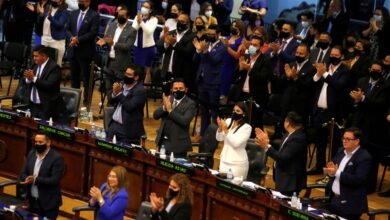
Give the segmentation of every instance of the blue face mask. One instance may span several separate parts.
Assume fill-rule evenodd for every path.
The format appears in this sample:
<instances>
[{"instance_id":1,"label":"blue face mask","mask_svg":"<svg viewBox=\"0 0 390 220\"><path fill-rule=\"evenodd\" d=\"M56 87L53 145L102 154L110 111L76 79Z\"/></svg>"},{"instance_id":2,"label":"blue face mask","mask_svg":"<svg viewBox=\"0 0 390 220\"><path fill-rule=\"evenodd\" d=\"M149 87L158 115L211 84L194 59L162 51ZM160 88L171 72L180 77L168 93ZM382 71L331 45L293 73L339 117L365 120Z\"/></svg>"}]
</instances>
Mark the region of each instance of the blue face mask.
<instances>
[{"instance_id":1,"label":"blue face mask","mask_svg":"<svg viewBox=\"0 0 390 220\"><path fill-rule=\"evenodd\" d=\"M305 28L309 27L309 22L305 21L302 21L301 24L303 28Z\"/></svg>"},{"instance_id":2,"label":"blue face mask","mask_svg":"<svg viewBox=\"0 0 390 220\"><path fill-rule=\"evenodd\" d=\"M378 22L382 21L382 16L380 15L374 15L374 19Z\"/></svg>"},{"instance_id":3,"label":"blue face mask","mask_svg":"<svg viewBox=\"0 0 390 220\"><path fill-rule=\"evenodd\" d=\"M250 45L248 49L249 55L252 56L256 55L258 51L258 50L255 46L251 45Z\"/></svg>"},{"instance_id":4,"label":"blue face mask","mask_svg":"<svg viewBox=\"0 0 390 220\"><path fill-rule=\"evenodd\" d=\"M162 5L161 5L163 9L167 9L168 5L168 2L162 2Z\"/></svg>"}]
</instances>

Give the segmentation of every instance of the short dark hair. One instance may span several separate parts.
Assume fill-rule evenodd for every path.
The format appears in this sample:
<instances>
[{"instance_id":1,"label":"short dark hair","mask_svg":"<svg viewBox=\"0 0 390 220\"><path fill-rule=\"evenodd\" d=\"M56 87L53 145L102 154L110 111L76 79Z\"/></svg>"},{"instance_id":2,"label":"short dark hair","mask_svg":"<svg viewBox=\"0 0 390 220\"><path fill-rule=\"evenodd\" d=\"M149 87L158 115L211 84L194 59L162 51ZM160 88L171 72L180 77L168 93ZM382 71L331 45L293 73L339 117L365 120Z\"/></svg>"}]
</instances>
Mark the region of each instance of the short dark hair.
<instances>
[{"instance_id":1,"label":"short dark hair","mask_svg":"<svg viewBox=\"0 0 390 220\"><path fill-rule=\"evenodd\" d=\"M260 46L263 46L264 42L264 38L263 37L255 36L257 35L252 35L251 40L259 40L260 42Z\"/></svg>"},{"instance_id":2,"label":"short dark hair","mask_svg":"<svg viewBox=\"0 0 390 220\"><path fill-rule=\"evenodd\" d=\"M350 127L346 129L345 129L344 133L349 132L353 133L354 137L354 138L362 140L360 139L363 137L363 133L362 130L356 127Z\"/></svg>"},{"instance_id":3,"label":"short dark hair","mask_svg":"<svg viewBox=\"0 0 390 220\"><path fill-rule=\"evenodd\" d=\"M171 87L173 87L173 84L176 83L183 83L186 88L186 84L184 79L182 78L176 78L172 80Z\"/></svg>"},{"instance_id":4,"label":"short dark hair","mask_svg":"<svg viewBox=\"0 0 390 220\"><path fill-rule=\"evenodd\" d=\"M33 52L39 52L37 53L42 54L48 56L49 56L49 50L46 46L42 45L40 45L35 47L34 46Z\"/></svg>"},{"instance_id":5,"label":"short dark hair","mask_svg":"<svg viewBox=\"0 0 390 220\"><path fill-rule=\"evenodd\" d=\"M331 48L333 50L334 49L339 50L339 51L341 55L341 57L344 53L343 54L343 49L340 45L336 45Z\"/></svg>"},{"instance_id":6,"label":"short dark hair","mask_svg":"<svg viewBox=\"0 0 390 220\"><path fill-rule=\"evenodd\" d=\"M290 26L291 27L291 31L294 31L295 27L295 24L289 21L286 21L282 24L285 25L286 24Z\"/></svg>"},{"instance_id":7,"label":"short dark hair","mask_svg":"<svg viewBox=\"0 0 390 220\"><path fill-rule=\"evenodd\" d=\"M306 43L302 43L298 45L298 47L302 47L306 48L307 51L310 55L310 48Z\"/></svg>"},{"instance_id":8,"label":"short dark hair","mask_svg":"<svg viewBox=\"0 0 390 220\"><path fill-rule=\"evenodd\" d=\"M215 30L217 34L220 33L220 27L216 24L213 24L209 25L208 29Z\"/></svg>"},{"instance_id":9,"label":"short dark hair","mask_svg":"<svg viewBox=\"0 0 390 220\"><path fill-rule=\"evenodd\" d=\"M374 60L373 62L372 60L370 67L373 65L379 65L383 71L383 62L379 60Z\"/></svg>"},{"instance_id":10,"label":"short dark hair","mask_svg":"<svg viewBox=\"0 0 390 220\"><path fill-rule=\"evenodd\" d=\"M285 118L285 120L289 122L292 127L295 128L302 126L302 117L297 113L293 111L289 111L291 112L288 112Z\"/></svg>"},{"instance_id":11,"label":"short dark hair","mask_svg":"<svg viewBox=\"0 0 390 220\"><path fill-rule=\"evenodd\" d=\"M174 6L176 6L179 11L183 11L183 7L182 4L178 3L174 3L176 4L173 4L171 8Z\"/></svg>"},{"instance_id":12,"label":"short dark hair","mask_svg":"<svg viewBox=\"0 0 390 220\"><path fill-rule=\"evenodd\" d=\"M306 16L308 19L313 20L314 16L313 12L309 11L305 11L301 13L299 17L304 16ZM301 19L300 17L299 20Z\"/></svg>"},{"instance_id":13,"label":"short dark hair","mask_svg":"<svg viewBox=\"0 0 390 220\"><path fill-rule=\"evenodd\" d=\"M328 32L324 31L319 34L321 35L326 35L332 40L331 34Z\"/></svg>"},{"instance_id":14,"label":"short dark hair","mask_svg":"<svg viewBox=\"0 0 390 220\"><path fill-rule=\"evenodd\" d=\"M49 134L46 132L42 130L38 130L35 136L40 135L46 136L45 137L45 138L47 141L51 139Z\"/></svg>"},{"instance_id":15,"label":"short dark hair","mask_svg":"<svg viewBox=\"0 0 390 220\"><path fill-rule=\"evenodd\" d=\"M128 63L126 70L129 68L133 70L134 72L134 76L139 76L140 80L139 78L139 81L143 81L140 79L143 79L144 71L143 67L139 65L131 63L129 65Z\"/></svg>"}]
</instances>

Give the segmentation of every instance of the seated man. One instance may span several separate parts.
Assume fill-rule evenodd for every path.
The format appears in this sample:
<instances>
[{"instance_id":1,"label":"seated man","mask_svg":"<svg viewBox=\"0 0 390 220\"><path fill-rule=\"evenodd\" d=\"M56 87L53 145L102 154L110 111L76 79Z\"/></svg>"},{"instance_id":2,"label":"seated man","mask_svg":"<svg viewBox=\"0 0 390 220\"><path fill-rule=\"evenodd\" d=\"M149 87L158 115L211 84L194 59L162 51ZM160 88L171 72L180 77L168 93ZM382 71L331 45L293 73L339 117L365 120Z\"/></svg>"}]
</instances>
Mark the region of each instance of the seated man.
<instances>
[{"instance_id":1,"label":"seated man","mask_svg":"<svg viewBox=\"0 0 390 220\"><path fill-rule=\"evenodd\" d=\"M20 184L28 186L27 195L29 203L28 209L32 212L50 219L56 219L59 212L59 208L62 204L62 199L61 195L60 182L64 172L64 161L61 155L55 150L50 147L51 142L49 137L47 134L38 131L34 139L34 149L30 151L28 155L20 177Z\"/></svg>"},{"instance_id":2,"label":"seated man","mask_svg":"<svg viewBox=\"0 0 390 220\"><path fill-rule=\"evenodd\" d=\"M192 147L189 132L189 126L196 113L196 103L190 98L185 95L188 90L183 79L177 77L172 84L172 96L167 96L163 93L163 105L155 110L154 115L154 119L162 119L156 140L157 146L165 145L168 156L172 151L175 157L186 157L187 151L192 151Z\"/></svg>"},{"instance_id":3,"label":"seated man","mask_svg":"<svg viewBox=\"0 0 390 220\"><path fill-rule=\"evenodd\" d=\"M28 69L24 71L25 82L29 85L30 107L32 112L32 116L46 120L52 117L54 121L58 121L63 123L67 123L67 117L63 117L66 115L64 102L60 93L60 85L61 79L60 68L55 61L49 58L49 52L47 47L43 46L38 46L33 49L33 59L35 65L33 69Z\"/></svg>"},{"instance_id":4,"label":"seated man","mask_svg":"<svg viewBox=\"0 0 390 220\"><path fill-rule=\"evenodd\" d=\"M113 85L113 89L112 93L108 94L108 100L109 104L115 106L114 112L108 128L107 135L108 138L113 138L114 134L116 136L117 140L125 142L138 144L141 136L145 135L145 130L143 124L143 110L146 100L146 92L143 87L140 75L142 72L142 68L132 64L126 70L122 82L115 82Z\"/></svg>"}]
</instances>

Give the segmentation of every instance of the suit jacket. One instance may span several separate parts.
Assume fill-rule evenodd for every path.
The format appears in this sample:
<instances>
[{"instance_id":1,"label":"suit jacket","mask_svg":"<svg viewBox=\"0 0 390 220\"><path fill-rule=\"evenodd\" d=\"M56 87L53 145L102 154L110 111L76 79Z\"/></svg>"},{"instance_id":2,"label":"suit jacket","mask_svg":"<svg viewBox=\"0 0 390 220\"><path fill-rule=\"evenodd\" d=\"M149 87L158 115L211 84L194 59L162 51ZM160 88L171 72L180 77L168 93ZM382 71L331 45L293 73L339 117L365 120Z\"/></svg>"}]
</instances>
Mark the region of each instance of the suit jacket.
<instances>
[{"instance_id":1,"label":"suit jacket","mask_svg":"<svg viewBox=\"0 0 390 220\"><path fill-rule=\"evenodd\" d=\"M291 134L282 146L280 146L278 150L273 147L270 147L267 152L267 155L274 159L276 163L274 172L275 174L276 190L282 192L298 192L302 189L306 187L306 168L307 148L307 144L306 136L302 128L300 128ZM286 136L282 142L286 139Z\"/></svg>"},{"instance_id":2,"label":"suit jacket","mask_svg":"<svg viewBox=\"0 0 390 220\"><path fill-rule=\"evenodd\" d=\"M181 101L171 113L164 111L162 107L157 108L154 113L154 119L162 119L158 133L156 139L156 143L159 147L165 135L167 138L166 142L167 146L165 146L166 150L170 152L179 153L190 151L192 151L192 146L189 133L189 128L190 124L196 113L196 104L193 100L186 96Z\"/></svg>"},{"instance_id":3,"label":"suit jacket","mask_svg":"<svg viewBox=\"0 0 390 220\"><path fill-rule=\"evenodd\" d=\"M316 63L320 52L321 50L318 48L314 48L316 49L313 49L310 53L309 59L311 63ZM322 59L323 63L329 64L327 63L329 63L329 59L331 50L331 48L328 48L327 52L325 54Z\"/></svg>"},{"instance_id":4,"label":"suit jacket","mask_svg":"<svg viewBox=\"0 0 390 220\"><path fill-rule=\"evenodd\" d=\"M360 214L368 211L368 207L366 189L366 181L368 177L372 158L370 154L364 149L361 146L355 153L352 157L347 163L343 171L340 176L340 196L341 201L346 201L340 203L342 207L339 207L347 214ZM345 155L343 147L341 148L332 160L336 164L340 164L340 163ZM331 181L328 182L328 188L330 188L329 192L331 197L335 195L334 194L331 189L335 178L331 178Z\"/></svg>"},{"instance_id":5,"label":"suit jacket","mask_svg":"<svg viewBox=\"0 0 390 220\"><path fill-rule=\"evenodd\" d=\"M273 56L271 56L271 60L274 62L275 68L279 68L280 72L279 71L280 75L283 75L285 71L284 70L284 66L287 62L288 63L295 61L295 53L297 46L298 48L299 43L293 38L287 45L284 50L280 51L280 53L278 54L273 54ZM278 39L275 41L281 45L283 40L282 39ZM269 49L269 53L272 54L272 49ZM278 65L280 66L275 66Z\"/></svg>"},{"instance_id":6,"label":"suit jacket","mask_svg":"<svg viewBox=\"0 0 390 220\"><path fill-rule=\"evenodd\" d=\"M351 88L355 88L359 79L360 79L369 75L369 70L371 63L370 58L364 55L362 55L355 63L350 70L351 80Z\"/></svg>"},{"instance_id":7,"label":"suit jacket","mask_svg":"<svg viewBox=\"0 0 390 220\"><path fill-rule=\"evenodd\" d=\"M341 10L337 17L335 18L331 17L330 19L326 18L324 19L322 27L324 27L326 31L330 24L331 23L332 24L332 28L331 29L330 34L332 38L332 45L342 45L343 40L346 33L348 29L349 23L349 17Z\"/></svg>"},{"instance_id":8,"label":"suit jacket","mask_svg":"<svg viewBox=\"0 0 390 220\"><path fill-rule=\"evenodd\" d=\"M198 68L196 76L196 83L204 83L210 85L219 86L221 83L221 74L220 70L222 66L224 58L224 54L226 53L226 48L224 44L220 40L211 50L210 52L202 53L195 53L193 58L193 62L198 65Z\"/></svg>"},{"instance_id":9,"label":"suit jacket","mask_svg":"<svg viewBox=\"0 0 390 220\"><path fill-rule=\"evenodd\" d=\"M38 24L43 31L43 24L46 17L47 17L50 22L50 31L51 35L54 40L64 40L66 37L66 26L68 22L69 16L69 12L65 9L62 10L58 9L58 11L53 15L55 16L48 16L48 8L45 8L45 9L44 13L38 16Z\"/></svg>"},{"instance_id":10,"label":"suit jacket","mask_svg":"<svg viewBox=\"0 0 390 220\"><path fill-rule=\"evenodd\" d=\"M164 43L163 39L158 42L157 47L160 54L165 54L162 63L162 75L165 76L168 70L169 60L171 56L172 51L174 51L172 62L172 73L174 78L181 77L179 78L184 78L186 85L193 85L195 77L194 67L194 63L192 61L195 51L192 41L196 35L189 29L183 36L174 46L170 46L166 48L164 47ZM174 29L173 33L177 33Z\"/></svg>"},{"instance_id":11,"label":"suit jacket","mask_svg":"<svg viewBox=\"0 0 390 220\"><path fill-rule=\"evenodd\" d=\"M114 68L107 71L110 73L115 73L120 79L123 78L123 74L125 71L128 65L131 61L131 50L133 46L137 32L131 25L130 22L127 22L114 46L115 55L115 59L112 60L110 66ZM108 27L107 31L104 37L114 38L116 30L118 26L118 22L112 22ZM112 45L107 45L106 61L108 61ZM107 68L107 62L106 65Z\"/></svg>"},{"instance_id":12,"label":"suit jacket","mask_svg":"<svg viewBox=\"0 0 390 220\"><path fill-rule=\"evenodd\" d=\"M164 204L164 208L162 212L159 212L152 214L152 220L190 220L192 215L192 207L191 203L187 202L173 205L168 213L165 209L171 200L165 199Z\"/></svg>"},{"instance_id":13,"label":"suit jacket","mask_svg":"<svg viewBox=\"0 0 390 220\"><path fill-rule=\"evenodd\" d=\"M118 131L114 131L114 135L117 132L121 134L126 134L126 137L130 139L138 139L145 134L145 130L143 124L143 110L146 100L146 92L143 87L142 83L139 82L128 92L126 96L122 93L114 97L113 97L111 92L108 96L109 103L115 106L114 113L119 103L122 105L122 120L123 124ZM112 121L111 119L110 123L111 125Z\"/></svg>"},{"instance_id":14,"label":"suit jacket","mask_svg":"<svg viewBox=\"0 0 390 220\"><path fill-rule=\"evenodd\" d=\"M67 26L67 38L69 39L72 37L77 36L79 41L78 45L73 47L68 48L68 54L69 58L74 58L75 56L79 59L90 60L94 57L96 50L96 36L98 35L99 23L99 14L92 9L90 7L84 17L82 24L79 31L77 33L77 28L78 18L81 10L75 10L70 12L69 22Z\"/></svg>"},{"instance_id":15,"label":"suit jacket","mask_svg":"<svg viewBox=\"0 0 390 220\"><path fill-rule=\"evenodd\" d=\"M54 149L51 147L44 159L40 168L39 173L35 180L35 185L38 187L39 201L43 210L49 210L53 209L58 208L62 205L62 200L61 195L60 182L63 175L65 166L64 161L61 155ZM21 181L24 181L27 176L33 175L34 171L35 163L37 156L35 150L33 150L28 153L20 178ZM31 198L31 184L27 186L27 194L28 198Z\"/></svg>"}]
</instances>

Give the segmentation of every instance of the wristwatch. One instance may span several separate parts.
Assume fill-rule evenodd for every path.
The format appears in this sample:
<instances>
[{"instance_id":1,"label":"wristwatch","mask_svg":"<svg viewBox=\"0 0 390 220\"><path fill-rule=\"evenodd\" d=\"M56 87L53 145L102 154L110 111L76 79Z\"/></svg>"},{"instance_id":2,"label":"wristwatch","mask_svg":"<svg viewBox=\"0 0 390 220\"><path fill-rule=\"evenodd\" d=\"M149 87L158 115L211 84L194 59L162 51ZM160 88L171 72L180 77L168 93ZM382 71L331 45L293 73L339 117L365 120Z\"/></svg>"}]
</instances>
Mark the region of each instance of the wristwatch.
<instances>
[{"instance_id":1,"label":"wristwatch","mask_svg":"<svg viewBox=\"0 0 390 220\"><path fill-rule=\"evenodd\" d=\"M99 201L99 205L100 204L104 203L104 199L102 197Z\"/></svg>"},{"instance_id":2,"label":"wristwatch","mask_svg":"<svg viewBox=\"0 0 390 220\"><path fill-rule=\"evenodd\" d=\"M273 146L269 144L268 144L266 149L265 147L265 151L266 153L269 149L270 148Z\"/></svg>"}]
</instances>

